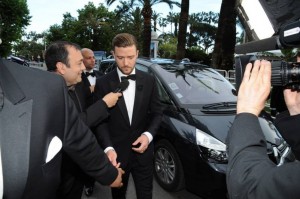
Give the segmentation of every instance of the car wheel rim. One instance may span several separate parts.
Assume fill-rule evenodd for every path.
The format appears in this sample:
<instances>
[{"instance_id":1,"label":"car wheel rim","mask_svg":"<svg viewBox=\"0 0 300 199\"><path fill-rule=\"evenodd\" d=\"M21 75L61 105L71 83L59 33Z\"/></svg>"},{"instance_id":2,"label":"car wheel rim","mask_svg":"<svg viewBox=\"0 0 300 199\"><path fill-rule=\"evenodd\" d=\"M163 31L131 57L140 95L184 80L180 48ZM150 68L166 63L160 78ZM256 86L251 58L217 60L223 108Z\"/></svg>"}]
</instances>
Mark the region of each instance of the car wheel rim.
<instances>
[{"instance_id":1,"label":"car wheel rim","mask_svg":"<svg viewBox=\"0 0 300 199\"><path fill-rule=\"evenodd\" d=\"M166 184L170 184L174 181L176 169L174 160L172 156L167 150L163 148L159 148L156 153L155 164L155 170L158 177L162 182Z\"/></svg>"}]
</instances>

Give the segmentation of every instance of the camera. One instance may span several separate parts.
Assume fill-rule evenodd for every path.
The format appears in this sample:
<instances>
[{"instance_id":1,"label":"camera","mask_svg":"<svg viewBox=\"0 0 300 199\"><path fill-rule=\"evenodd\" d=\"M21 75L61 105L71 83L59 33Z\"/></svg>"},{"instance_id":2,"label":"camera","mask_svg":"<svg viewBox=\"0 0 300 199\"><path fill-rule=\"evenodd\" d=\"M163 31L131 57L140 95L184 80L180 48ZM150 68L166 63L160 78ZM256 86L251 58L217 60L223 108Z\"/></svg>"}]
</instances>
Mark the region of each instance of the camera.
<instances>
[{"instance_id":1,"label":"camera","mask_svg":"<svg viewBox=\"0 0 300 199\"><path fill-rule=\"evenodd\" d=\"M235 48L236 53L246 53L280 49L296 47L300 47L300 21L295 21L287 24L280 29L278 34L270 38L258 41L250 42L245 44L239 45ZM300 90L300 63L295 62L275 61L271 61L271 68L272 72L271 79L271 86L282 86L286 88L290 88L294 90ZM236 83L235 85L237 92L241 83L246 66L249 62L252 63L259 58L254 55L242 55L235 58L235 77Z\"/></svg>"},{"instance_id":2,"label":"camera","mask_svg":"<svg viewBox=\"0 0 300 199\"><path fill-rule=\"evenodd\" d=\"M295 62L275 61L271 61L271 85L274 86L282 86L286 88L290 88L294 90L300 90L300 63ZM238 90L240 85L245 71L246 65L249 63L254 63L254 61L258 59L255 55L242 55L244 56L239 56L235 58L235 85L237 92Z\"/></svg>"}]
</instances>

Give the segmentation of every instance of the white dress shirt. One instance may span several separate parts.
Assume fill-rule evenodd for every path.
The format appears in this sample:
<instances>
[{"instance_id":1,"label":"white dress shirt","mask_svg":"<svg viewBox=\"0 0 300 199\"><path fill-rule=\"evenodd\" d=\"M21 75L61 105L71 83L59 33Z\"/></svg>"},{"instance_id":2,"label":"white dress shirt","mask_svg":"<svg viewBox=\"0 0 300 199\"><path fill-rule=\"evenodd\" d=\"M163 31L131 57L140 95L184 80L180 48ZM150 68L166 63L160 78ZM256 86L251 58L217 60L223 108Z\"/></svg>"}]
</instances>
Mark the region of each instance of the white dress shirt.
<instances>
[{"instance_id":1,"label":"white dress shirt","mask_svg":"<svg viewBox=\"0 0 300 199\"><path fill-rule=\"evenodd\" d=\"M92 77L94 76L89 75L87 78L89 81L91 86L95 85L96 83L96 76ZM89 71L85 70L84 73L88 72L91 73L95 71L93 69Z\"/></svg>"},{"instance_id":2,"label":"white dress shirt","mask_svg":"<svg viewBox=\"0 0 300 199\"><path fill-rule=\"evenodd\" d=\"M136 86L136 81L129 79L129 85L126 90L123 91L123 95L125 102L129 119L131 125L132 120L132 117L134 106ZM153 137L151 133L147 132L143 132L144 135L146 135L149 141L149 144L153 139ZM118 67L117 69L117 72L119 77L120 83L121 81L121 77L123 76L127 76L120 71ZM112 147L107 147L104 151L105 153L114 148ZM130 75L132 75L136 73L135 68L134 69Z\"/></svg>"}]
</instances>

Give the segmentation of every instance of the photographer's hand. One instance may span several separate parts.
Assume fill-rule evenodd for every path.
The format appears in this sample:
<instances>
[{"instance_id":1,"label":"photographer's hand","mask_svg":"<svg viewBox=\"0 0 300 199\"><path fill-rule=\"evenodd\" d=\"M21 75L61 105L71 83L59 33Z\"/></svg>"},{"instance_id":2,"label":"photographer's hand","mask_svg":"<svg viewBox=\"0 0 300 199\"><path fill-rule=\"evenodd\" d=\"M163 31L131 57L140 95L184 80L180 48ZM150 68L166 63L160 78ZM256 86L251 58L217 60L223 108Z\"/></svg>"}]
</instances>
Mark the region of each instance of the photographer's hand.
<instances>
[{"instance_id":1,"label":"photographer's hand","mask_svg":"<svg viewBox=\"0 0 300 199\"><path fill-rule=\"evenodd\" d=\"M298 90L285 89L284 92L284 96L287 107L291 116L294 115L300 114L300 91Z\"/></svg>"},{"instance_id":2,"label":"photographer's hand","mask_svg":"<svg viewBox=\"0 0 300 199\"><path fill-rule=\"evenodd\" d=\"M256 60L253 67L251 63L247 64L242 83L239 89L238 96L237 110L237 114L245 112L254 114L254 115L258 116L265 105L265 102L270 92L271 84L271 62L263 60L262 61Z\"/></svg>"}]
</instances>

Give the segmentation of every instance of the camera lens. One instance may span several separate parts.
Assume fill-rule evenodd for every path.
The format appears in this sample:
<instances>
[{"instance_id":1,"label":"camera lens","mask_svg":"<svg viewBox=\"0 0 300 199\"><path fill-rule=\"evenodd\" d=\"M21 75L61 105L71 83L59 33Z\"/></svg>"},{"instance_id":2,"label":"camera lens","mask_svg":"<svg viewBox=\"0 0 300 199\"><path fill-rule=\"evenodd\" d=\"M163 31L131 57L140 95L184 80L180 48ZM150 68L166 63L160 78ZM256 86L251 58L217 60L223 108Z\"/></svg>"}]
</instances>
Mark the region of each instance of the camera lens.
<instances>
[{"instance_id":1,"label":"camera lens","mask_svg":"<svg viewBox=\"0 0 300 199\"><path fill-rule=\"evenodd\" d=\"M274 86L287 86L293 88L297 88L299 87L300 79L300 63L291 63L283 61L275 61L273 62L272 63L272 67L271 84Z\"/></svg>"}]
</instances>

